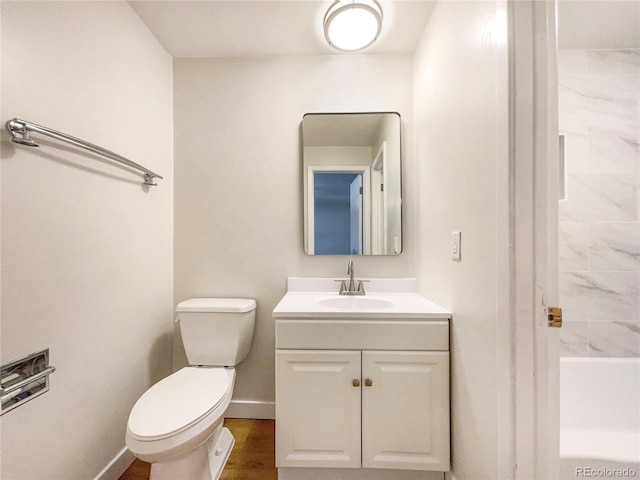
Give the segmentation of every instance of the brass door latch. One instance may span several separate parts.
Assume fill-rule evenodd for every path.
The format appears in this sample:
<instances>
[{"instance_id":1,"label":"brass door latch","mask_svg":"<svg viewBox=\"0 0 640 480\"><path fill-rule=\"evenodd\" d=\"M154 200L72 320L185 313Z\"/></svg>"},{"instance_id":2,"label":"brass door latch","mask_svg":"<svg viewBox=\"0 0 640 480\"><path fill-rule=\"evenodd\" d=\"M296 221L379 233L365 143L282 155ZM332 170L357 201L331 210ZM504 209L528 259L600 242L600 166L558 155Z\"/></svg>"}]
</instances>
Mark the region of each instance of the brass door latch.
<instances>
[{"instance_id":1,"label":"brass door latch","mask_svg":"<svg viewBox=\"0 0 640 480\"><path fill-rule=\"evenodd\" d=\"M547 311L548 315L548 326L554 328L558 328L562 327L562 309L558 307L548 307Z\"/></svg>"}]
</instances>

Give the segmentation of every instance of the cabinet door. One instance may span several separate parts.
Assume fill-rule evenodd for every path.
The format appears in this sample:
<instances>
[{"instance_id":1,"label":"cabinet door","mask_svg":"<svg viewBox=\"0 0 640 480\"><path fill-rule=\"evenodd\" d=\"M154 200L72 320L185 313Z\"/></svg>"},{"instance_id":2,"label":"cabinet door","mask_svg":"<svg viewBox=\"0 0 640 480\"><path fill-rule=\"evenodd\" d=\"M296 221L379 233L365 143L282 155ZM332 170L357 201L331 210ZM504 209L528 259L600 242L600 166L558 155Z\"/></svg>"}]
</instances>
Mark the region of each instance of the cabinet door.
<instances>
[{"instance_id":1,"label":"cabinet door","mask_svg":"<svg viewBox=\"0 0 640 480\"><path fill-rule=\"evenodd\" d=\"M449 352L376 352L362 352L362 373L363 377L362 408L363 467L417 470L448 471L450 464L449 419Z\"/></svg>"},{"instance_id":2,"label":"cabinet door","mask_svg":"<svg viewBox=\"0 0 640 480\"><path fill-rule=\"evenodd\" d=\"M360 429L361 407L361 353L357 351L287 351L277 350L276 355L276 466L281 467L322 467L355 468L360 467L361 461Z\"/></svg>"}]
</instances>

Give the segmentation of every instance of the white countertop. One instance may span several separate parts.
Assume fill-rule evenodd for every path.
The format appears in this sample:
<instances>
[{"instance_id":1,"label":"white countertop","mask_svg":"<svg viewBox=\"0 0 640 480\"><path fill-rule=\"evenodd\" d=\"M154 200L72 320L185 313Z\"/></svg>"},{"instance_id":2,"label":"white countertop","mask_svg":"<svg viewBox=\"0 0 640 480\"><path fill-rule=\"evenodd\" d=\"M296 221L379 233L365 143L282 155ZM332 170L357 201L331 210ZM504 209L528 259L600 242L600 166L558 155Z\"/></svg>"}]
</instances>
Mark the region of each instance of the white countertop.
<instances>
[{"instance_id":1,"label":"white countertop","mask_svg":"<svg viewBox=\"0 0 640 480\"><path fill-rule=\"evenodd\" d=\"M395 279L381 278L355 279L369 281L363 285L367 294L363 296L340 296L338 292L340 283L333 278L307 278L289 277L288 282L288 292L274 309L273 314L274 318L381 318L444 319L451 319L451 312L434 303L417 293L417 281L412 278L403 278ZM353 299L356 304L359 299L372 300L371 307L359 305L358 308L348 308L349 299ZM338 299L345 302L345 307L327 306L322 304L325 300L335 301L332 299ZM381 307L377 305L388 302L390 304Z\"/></svg>"}]
</instances>

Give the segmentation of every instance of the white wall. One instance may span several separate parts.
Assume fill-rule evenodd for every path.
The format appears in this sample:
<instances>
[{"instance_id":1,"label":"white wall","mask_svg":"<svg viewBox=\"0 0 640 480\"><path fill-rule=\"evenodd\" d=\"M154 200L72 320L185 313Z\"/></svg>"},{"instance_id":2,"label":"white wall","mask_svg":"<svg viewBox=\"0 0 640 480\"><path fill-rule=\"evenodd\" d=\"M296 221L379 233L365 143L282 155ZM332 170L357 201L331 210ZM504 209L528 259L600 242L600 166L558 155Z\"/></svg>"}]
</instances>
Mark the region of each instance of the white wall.
<instances>
[{"instance_id":1,"label":"white wall","mask_svg":"<svg viewBox=\"0 0 640 480\"><path fill-rule=\"evenodd\" d=\"M368 146L309 146L303 148L306 165L313 166L317 165L322 166L332 166L336 165L336 158L340 158L340 165L350 166L359 165L367 166L371 165L372 159L372 147Z\"/></svg>"},{"instance_id":2,"label":"white wall","mask_svg":"<svg viewBox=\"0 0 640 480\"><path fill-rule=\"evenodd\" d=\"M143 188L141 176L96 157L34 133L42 148L31 149L8 142L8 132L2 131L1 181L2 203L2 363L46 347L57 370L51 377L51 391L2 416L2 479L93 479L123 449L126 422L131 406L145 389L170 371L172 314L172 169L172 60L125 2L103 2L2 2L2 123L15 116L68 133L117 152L165 176L157 187Z\"/></svg>"},{"instance_id":3,"label":"white wall","mask_svg":"<svg viewBox=\"0 0 640 480\"><path fill-rule=\"evenodd\" d=\"M401 216L402 202L399 201L402 188L401 167L401 151L399 154L398 149L388 148L385 155L384 192L386 217L386 236L385 243L387 252L395 252L397 247L401 247L402 233L399 227L402 223L397 221ZM373 156L377 155L382 145L383 141L387 141L389 145L397 145L401 143L402 138L402 133L396 128L397 122L395 116L385 116L377 134L377 140L374 146L373 152Z\"/></svg>"},{"instance_id":4,"label":"white wall","mask_svg":"<svg viewBox=\"0 0 640 480\"><path fill-rule=\"evenodd\" d=\"M411 154L412 96L412 58L408 56L332 56L225 59L176 59L174 63L175 103L175 302L197 296L230 296L255 298L258 304L256 328L251 353L238 369L234 398L269 403L274 401L274 321L270 313L286 291L286 276L345 276L348 256L305 256L303 248L302 213L302 162L301 125L303 114L311 112L398 111L402 117L403 137L405 247L402 256L354 258L356 276L411 276L416 274L414 232L415 164ZM185 360L176 334L174 367L182 366Z\"/></svg>"},{"instance_id":5,"label":"white wall","mask_svg":"<svg viewBox=\"0 0 640 480\"><path fill-rule=\"evenodd\" d=\"M421 293L454 312L451 327L452 474L453 478L474 480L499 478L499 456L509 454L502 446L510 443L502 434L500 425L499 396L508 382L503 382L510 360L499 341L499 327L508 325L508 318L501 316L501 297L505 279L500 276L508 262L508 243L500 244L508 225L508 169L508 84L505 1L474 1L470 2L437 2L414 58L414 151L418 172L418 275ZM462 231L461 262L451 260L451 231Z\"/></svg>"}]
</instances>

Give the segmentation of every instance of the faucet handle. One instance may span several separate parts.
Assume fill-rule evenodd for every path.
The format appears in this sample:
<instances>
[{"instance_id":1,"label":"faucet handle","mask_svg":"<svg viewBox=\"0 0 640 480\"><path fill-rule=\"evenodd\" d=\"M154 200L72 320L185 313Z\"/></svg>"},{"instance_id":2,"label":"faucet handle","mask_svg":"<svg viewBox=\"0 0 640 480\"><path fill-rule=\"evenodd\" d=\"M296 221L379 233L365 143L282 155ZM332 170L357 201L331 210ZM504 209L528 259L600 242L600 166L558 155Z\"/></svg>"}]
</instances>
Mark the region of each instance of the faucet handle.
<instances>
[{"instance_id":1,"label":"faucet handle","mask_svg":"<svg viewBox=\"0 0 640 480\"><path fill-rule=\"evenodd\" d=\"M357 291L363 295L365 294L364 285L363 287L363 282L369 282L369 280L358 280L359 283L358 284Z\"/></svg>"},{"instance_id":2,"label":"faucet handle","mask_svg":"<svg viewBox=\"0 0 640 480\"><path fill-rule=\"evenodd\" d=\"M341 282L339 293L340 295L344 295L344 293L347 289L346 282L346 280L344 280L336 279L335 282Z\"/></svg>"}]
</instances>

